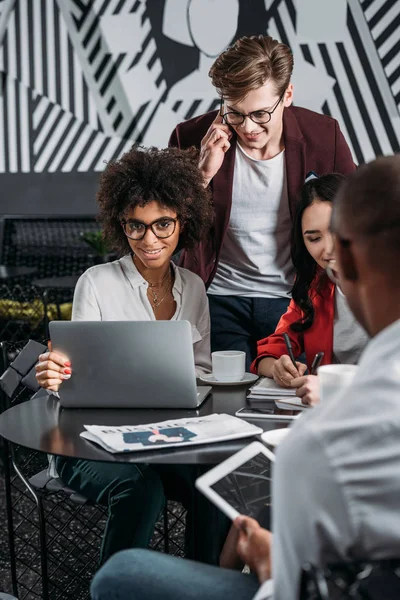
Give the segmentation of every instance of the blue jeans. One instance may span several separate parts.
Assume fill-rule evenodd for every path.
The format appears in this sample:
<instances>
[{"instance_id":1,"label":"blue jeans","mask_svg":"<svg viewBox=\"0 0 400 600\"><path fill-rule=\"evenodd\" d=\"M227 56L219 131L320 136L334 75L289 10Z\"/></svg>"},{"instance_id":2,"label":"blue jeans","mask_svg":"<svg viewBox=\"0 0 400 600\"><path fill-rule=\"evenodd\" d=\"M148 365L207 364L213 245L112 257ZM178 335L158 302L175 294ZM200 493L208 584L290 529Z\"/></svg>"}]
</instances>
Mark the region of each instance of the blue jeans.
<instances>
[{"instance_id":1,"label":"blue jeans","mask_svg":"<svg viewBox=\"0 0 400 600\"><path fill-rule=\"evenodd\" d=\"M208 294L209 301L211 322L211 350L243 350L246 354L246 371L249 371L250 366L257 353L257 341L274 333L280 318L286 311L291 298L253 298L238 296L223 296Z\"/></svg>"},{"instance_id":2,"label":"blue jeans","mask_svg":"<svg viewBox=\"0 0 400 600\"><path fill-rule=\"evenodd\" d=\"M200 563L167 555L153 551L136 549L121 552L113 556L94 577L91 588L92 600L231 600L251 600L259 587L259 583L254 575L247 575L240 572Z\"/></svg>"}]
</instances>

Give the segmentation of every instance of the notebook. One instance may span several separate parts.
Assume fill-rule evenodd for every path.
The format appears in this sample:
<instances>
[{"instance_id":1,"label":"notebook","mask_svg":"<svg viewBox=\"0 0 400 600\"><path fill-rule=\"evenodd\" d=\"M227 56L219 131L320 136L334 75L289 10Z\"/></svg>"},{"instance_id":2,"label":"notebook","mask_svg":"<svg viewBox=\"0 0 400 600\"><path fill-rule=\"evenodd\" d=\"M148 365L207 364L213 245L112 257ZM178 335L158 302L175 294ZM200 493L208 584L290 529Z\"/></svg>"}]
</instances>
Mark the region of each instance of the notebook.
<instances>
[{"instance_id":1,"label":"notebook","mask_svg":"<svg viewBox=\"0 0 400 600\"><path fill-rule=\"evenodd\" d=\"M282 386L277 385L273 379L267 377L263 377L250 388L250 392L247 397L249 399L253 402L269 400L273 400L285 398L292 398L297 394L295 389L280 387Z\"/></svg>"}]
</instances>

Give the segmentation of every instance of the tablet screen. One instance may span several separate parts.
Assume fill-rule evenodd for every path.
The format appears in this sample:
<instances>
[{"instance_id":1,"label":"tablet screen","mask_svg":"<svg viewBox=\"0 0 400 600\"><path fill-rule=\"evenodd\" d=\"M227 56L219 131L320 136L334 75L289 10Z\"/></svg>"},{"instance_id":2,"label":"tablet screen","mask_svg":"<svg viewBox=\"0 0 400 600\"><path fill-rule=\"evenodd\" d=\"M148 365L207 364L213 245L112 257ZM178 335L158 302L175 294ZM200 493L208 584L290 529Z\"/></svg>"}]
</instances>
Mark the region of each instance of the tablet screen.
<instances>
[{"instance_id":1,"label":"tablet screen","mask_svg":"<svg viewBox=\"0 0 400 600\"><path fill-rule=\"evenodd\" d=\"M230 505L240 513L255 518L259 523L265 527L269 527L269 516L271 500L271 482L272 478L271 469L271 463L268 457L262 453L258 453L253 457L242 464L232 472L224 476L215 483L209 486Z\"/></svg>"}]
</instances>

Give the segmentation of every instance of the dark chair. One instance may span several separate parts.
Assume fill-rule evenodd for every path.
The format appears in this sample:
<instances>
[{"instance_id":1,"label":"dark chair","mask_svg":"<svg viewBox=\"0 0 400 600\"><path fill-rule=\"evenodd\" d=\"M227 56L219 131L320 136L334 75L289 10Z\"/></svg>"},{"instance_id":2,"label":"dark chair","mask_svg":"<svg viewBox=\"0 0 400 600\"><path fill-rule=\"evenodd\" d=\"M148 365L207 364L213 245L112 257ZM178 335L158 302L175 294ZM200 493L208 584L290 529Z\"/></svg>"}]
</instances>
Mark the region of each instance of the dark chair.
<instances>
[{"instance_id":1,"label":"dark chair","mask_svg":"<svg viewBox=\"0 0 400 600\"><path fill-rule=\"evenodd\" d=\"M32 285L39 289L42 295L44 318L44 334L46 338L49 338L49 320L50 322L48 311L49 299L54 298L57 312L57 319L60 320L62 319L60 308L60 297L65 301L65 292L70 293L72 299L73 292L79 277L78 275L71 275L69 276L42 278L44 279L33 280Z\"/></svg>"},{"instance_id":2,"label":"dark chair","mask_svg":"<svg viewBox=\"0 0 400 600\"><path fill-rule=\"evenodd\" d=\"M3 463L6 494L6 503L13 593L20 598L64 599L89 598L89 584L98 562L98 555L106 518L106 510L102 507L92 505L82 496L66 486L60 479L47 476L47 458L41 453L10 445L3 440ZM2 410L14 404L30 400L38 389L34 368L39 354L46 350L46 345L30 340L22 350L17 344L1 343L1 358L5 369L0 379ZM184 512L181 506L171 502L164 512L161 523L157 524L151 545L155 549L162 549L166 552L183 555L183 545L180 541L184 526Z\"/></svg>"},{"instance_id":3,"label":"dark chair","mask_svg":"<svg viewBox=\"0 0 400 600\"><path fill-rule=\"evenodd\" d=\"M41 339L46 335L40 326L43 322L43 305L40 297L43 292L43 284L40 289L32 287L32 279L54 278L78 276L97 261L96 253L84 239L85 234L92 234L99 231L99 226L94 215L83 216L3 215L0 219L0 339L8 341L27 338ZM55 296L57 308L62 302L70 302L72 298L73 285L66 286L63 290L54 285L46 285L46 298ZM44 322L45 330L48 323Z\"/></svg>"},{"instance_id":4,"label":"dark chair","mask_svg":"<svg viewBox=\"0 0 400 600\"><path fill-rule=\"evenodd\" d=\"M302 570L300 589L300 600L398 600L400 596L400 559L387 559L385 560L344 562L330 565L324 570L309 563L305 564Z\"/></svg>"},{"instance_id":5,"label":"dark chair","mask_svg":"<svg viewBox=\"0 0 400 600\"><path fill-rule=\"evenodd\" d=\"M99 226L94 215L63 216L45 215L32 215L28 216L16 215L3 215L0 219L0 264L9 267L35 267L35 278L56 277L68 275L79 275L95 262L96 258L93 251L84 239L84 234L98 232Z\"/></svg>"},{"instance_id":6,"label":"dark chair","mask_svg":"<svg viewBox=\"0 0 400 600\"><path fill-rule=\"evenodd\" d=\"M12 574L13 592L20 598L64 598L89 597L88 591L91 577L96 568L105 519L105 510L101 507L89 506L86 499L65 486L61 480L47 476L47 458L43 454L4 443L3 461L4 467L11 570ZM34 368L38 354L46 350L46 346L30 340L23 350L19 352L0 378L4 408L19 402L28 401L37 390ZM9 360L9 353L16 350L12 345L2 343L2 359L6 365Z\"/></svg>"}]
</instances>

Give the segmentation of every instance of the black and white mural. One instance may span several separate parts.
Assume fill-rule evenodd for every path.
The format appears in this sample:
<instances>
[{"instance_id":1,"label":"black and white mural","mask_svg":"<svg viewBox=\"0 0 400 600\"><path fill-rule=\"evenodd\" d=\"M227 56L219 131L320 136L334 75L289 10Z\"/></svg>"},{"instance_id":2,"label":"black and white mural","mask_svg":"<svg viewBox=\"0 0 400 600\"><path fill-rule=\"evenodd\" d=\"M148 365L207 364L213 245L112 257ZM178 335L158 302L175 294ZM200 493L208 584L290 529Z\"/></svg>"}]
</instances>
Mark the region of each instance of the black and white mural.
<instances>
[{"instance_id":1,"label":"black and white mural","mask_svg":"<svg viewBox=\"0 0 400 600\"><path fill-rule=\"evenodd\" d=\"M246 34L267 33L287 43L294 53L295 104L337 117L357 163L362 163L382 154L398 152L400 143L400 0L0 0L0 67L2 78L0 101L0 177L12 195L12 174L29 174L25 181L35 186L35 174L48 185L42 187L44 196L57 180L79 182L79 175L92 174L94 184L105 162L125 152L135 140L147 145L165 146L173 127L180 121L215 108L218 102L207 72L217 55L236 38ZM57 198L51 204L57 214Z\"/></svg>"}]
</instances>

